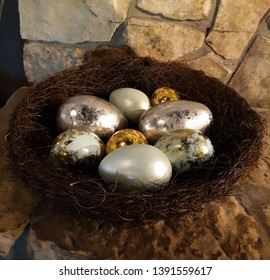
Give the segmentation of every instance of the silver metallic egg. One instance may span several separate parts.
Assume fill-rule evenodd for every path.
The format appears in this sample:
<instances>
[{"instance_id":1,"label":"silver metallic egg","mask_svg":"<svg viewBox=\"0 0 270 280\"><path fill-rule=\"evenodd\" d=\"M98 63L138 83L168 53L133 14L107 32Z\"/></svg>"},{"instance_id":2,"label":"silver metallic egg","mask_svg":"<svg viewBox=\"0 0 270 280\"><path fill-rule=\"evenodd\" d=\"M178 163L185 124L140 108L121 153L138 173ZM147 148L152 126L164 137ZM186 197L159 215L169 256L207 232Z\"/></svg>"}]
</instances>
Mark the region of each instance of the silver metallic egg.
<instances>
[{"instance_id":1,"label":"silver metallic egg","mask_svg":"<svg viewBox=\"0 0 270 280\"><path fill-rule=\"evenodd\" d=\"M143 114L140 119L139 124L139 129L146 137L149 143L155 143L159 138L168 133L180 129L191 129L198 130L204 132L210 125L213 119L211 111L208 107L201 103L185 100L177 100L158 104L152 107Z\"/></svg>"},{"instance_id":2,"label":"silver metallic egg","mask_svg":"<svg viewBox=\"0 0 270 280\"><path fill-rule=\"evenodd\" d=\"M64 132L59 135L55 140L50 151L50 157L54 160L66 165L75 165L84 164L88 166L96 166L100 161L103 157L105 152L105 145L101 139L95 134L90 131L88 131L81 129L72 129Z\"/></svg>"},{"instance_id":3,"label":"silver metallic egg","mask_svg":"<svg viewBox=\"0 0 270 280\"><path fill-rule=\"evenodd\" d=\"M155 147L156 147L166 154L172 165L174 171L178 172L182 172L187 170L194 165L200 165L205 162L209 160L214 154L214 149L212 144L209 138L202 133L198 131L189 129L183 129L181 130L173 131L163 136L155 143Z\"/></svg>"},{"instance_id":4,"label":"silver metallic egg","mask_svg":"<svg viewBox=\"0 0 270 280\"><path fill-rule=\"evenodd\" d=\"M103 158L99 166L99 174L105 182L111 183L117 185L117 190L124 192L143 192L161 188L166 186L170 181L172 173L172 167L170 162L164 153L157 148L153 146L145 144L136 144L132 145L128 145L113 151Z\"/></svg>"},{"instance_id":5,"label":"silver metallic egg","mask_svg":"<svg viewBox=\"0 0 270 280\"><path fill-rule=\"evenodd\" d=\"M96 134L102 138L108 138L116 131L127 127L128 123L127 119L123 113L115 106L107 101L98 97L89 95L78 95L80 96L75 96L68 99L61 105L58 111L56 119L57 126L60 132L70 129L75 128L82 127L86 127Z\"/></svg>"}]
</instances>

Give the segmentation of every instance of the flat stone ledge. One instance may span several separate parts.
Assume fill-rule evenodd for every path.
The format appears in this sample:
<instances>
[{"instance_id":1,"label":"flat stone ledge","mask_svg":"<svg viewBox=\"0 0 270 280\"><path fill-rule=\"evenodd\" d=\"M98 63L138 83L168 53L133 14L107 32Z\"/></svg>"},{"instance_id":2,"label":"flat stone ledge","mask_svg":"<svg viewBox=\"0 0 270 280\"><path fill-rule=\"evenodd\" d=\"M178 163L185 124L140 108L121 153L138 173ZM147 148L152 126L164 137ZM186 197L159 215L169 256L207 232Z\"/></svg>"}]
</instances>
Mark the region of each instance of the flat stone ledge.
<instances>
[{"instance_id":1,"label":"flat stone ledge","mask_svg":"<svg viewBox=\"0 0 270 280\"><path fill-rule=\"evenodd\" d=\"M125 34L125 40L126 44L133 48L137 55L144 57L145 56L150 56L160 61L167 61L178 60L191 53L201 48L204 42L205 33L189 26L178 22L167 21L147 18L133 17L128 22Z\"/></svg>"},{"instance_id":2,"label":"flat stone ledge","mask_svg":"<svg viewBox=\"0 0 270 280\"><path fill-rule=\"evenodd\" d=\"M127 16L131 0L50 0L19 0L20 27L22 38L30 40L55 41L69 44L88 41L97 42L101 42L110 41L114 33L121 23L125 21Z\"/></svg>"},{"instance_id":3,"label":"flat stone ledge","mask_svg":"<svg viewBox=\"0 0 270 280\"><path fill-rule=\"evenodd\" d=\"M207 37L206 41L211 48L224 58L230 60L235 60L240 57L249 45L251 39L257 30L261 20L270 7L270 3L269 0L248 0L250 1L242 0L220 0L220 4L214 25L211 32Z\"/></svg>"},{"instance_id":4,"label":"flat stone ledge","mask_svg":"<svg viewBox=\"0 0 270 280\"><path fill-rule=\"evenodd\" d=\"M137 6L142 9L149 12L154 14L158 14L171 19L182 20L200 20L207 19L213 6L213 0L189 0L191 1L181 0L176 1L174 0L138 0Z\"/></svg>"},{"instance_id":5,"label":"flat stone ledge","mask_svg":"<svg viewBox=\"0 0 270 280\"><path fill-rule=\"evenodd\" d=\"M247 99L255 99L270 100L270 78L269 74L270 64L270 38L262 37L258 37L245 57L230 83L233 88L238 91L240 95Z\"/></svg>"}]
</instances>

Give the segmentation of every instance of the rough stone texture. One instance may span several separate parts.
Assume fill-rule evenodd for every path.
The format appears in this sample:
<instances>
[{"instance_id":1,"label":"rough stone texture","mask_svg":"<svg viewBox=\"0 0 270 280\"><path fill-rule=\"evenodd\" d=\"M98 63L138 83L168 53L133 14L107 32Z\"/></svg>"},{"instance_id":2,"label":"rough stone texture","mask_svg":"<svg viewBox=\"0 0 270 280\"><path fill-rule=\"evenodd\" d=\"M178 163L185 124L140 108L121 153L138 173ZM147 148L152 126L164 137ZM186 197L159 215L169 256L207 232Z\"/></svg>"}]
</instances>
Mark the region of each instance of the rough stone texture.
<instances>
[{"instance_id":1,"label":"rough stone texture","mask_svg":"<svg viewBox=\"0 0 270 280\"><path fill-rule=\"evenodd\" d=\"M267 226L270 230L270 204L267 204L262 206L262 211L266 219L265 220Z\"/></svg>"},{"instance_id":2,"label":"rough stone texture","mask_svg":"<svg viewBox=\"0 0 270 280\"><path fill-rule=\"evenodd\" d=\"M208 17L213 5L214 0L189 0L191 1L181 0L176 1L174 0L138 0L138 7L142 9L155 14L159 14L165 17L173 19L182 20L188 19L193 20L200 20L205 19Z\"/></svg>"},{"instance_id":3,"label":"rough stone texture","mask_svg":"<svg viewBox=\"0 0 270 280\"><path fill-rule=\"evenodd\" d=\"M182 61L185 63L190 67L197 70L202 70L208 75L217 78L223 82L223 83L227 83L227 82L231 76L235 67L236 66L230 65L223 59L212 52L209 52L204 55L196 59L186 61Z\"/></svg>"},{"instance_id":4,"label":"rough stone texture","mask_svg":"<svg viewBox=\"0 0 270 280\"><path fill-rule=\"evenodd\" d=\"M41 0L20 0L19 5L20 21L21 35L23 39L50 41L57 41L65 43L72 43L88 41L110 41L117 27L126 19L131 0L60 0L56 1L50 0L45 1Z\"/></svg>"},{"instance_id":5,"label":"rough stone texture","mask_svg":"<svg viewBox=\"0 0 270 280\"><path fill-rule=\"evenodd\" d=\"M263 37L258 37L255 41L252 47L249 51L242 63L235 74L230 84L234 88L243 96L248 99L259 99L270 100L270 94L269 90L270 86L270 78L269 74L270 64L270 39Z\"/></svg>"},{"instance_id":6,"label":"rough stone texture","mask_svg":"<svg viewBox=\"0 0 270 280\"><path fill-rule=\"evenodd\" d=\"M4 232L0 232L0 258L7 258L8 255L12 246L13 246L18 237L22 234L25 228L26 224L24 224L15 229L6 231Z\"/></svg>"},{"instance_id":7,"label":"rough stone texture","mask_svg":"<svg viewBox=\"0 0 270 280\"><path fill-rule=\"evenodd\" d=\"M265 22L266 22L266 24L269 31L270 29L270 12L269 14Z\"/></svg>"},{"instance_id":8,"label":"rough stone texture","mask_svg":"<svg viewBox=\"0 0 270 280\"><path fill-rule=\"evenodd\" d=\"M228 59L238 59L247 47L251 38L257 30L260 20L270 7L269 0L249 0L251 1L241 0L237 1L231 0L220 0L220 4L214 26L207 38L206 42L220 55Z\"/></svg>"},{"instance_id":9,"label":"rough stone texture","mask_svg":"<svg viewBox=\"0 0 270 280\"><path fill-rule=\"evenodd\" d=\"M270 123L270 101L262 100L257 100L257 102L251 100L255 109L264 117L266 122L268 126L267 130L267 134L265 138L265 149L259 165L257 169L253 171L245 181L241 189L239 200L248 212L255 218L259 225L261 234L262 244L261 251L261 255L262 259L270 259L270 191Z\"/></svg>"},{"instance_id":10,"label":"rough stone texture","mask_svg":"<svg viewBox=\"0 0 270 280\"><path fill-rule=\"evenodd\" d=\"M213 30L207 38L206 42L215 52L226 59L230 60L234 60L239 58L247 47L248 43L254 34L250 32L245 32L223 31L219 31Z\"/></svg>"},{"instance_id":11,"label":"rough stone texture","mask_svg":"<svg viewBox=\"0 0 270 280\"><path fill-rule=\"evenodd\" d=\"M29 42L24 45L24 67L26 76L29 82L38 82L47 77L65 69L74 66L81 64L85 61L85 50L81 48L68 46L56 45L52 45L33 42Z\"/></svg>"},{"instance_id":12,"label":"rough stone texture","mask_svg":"<svg viewBox=\"0 0 270 280\"><path fill-rule=\"evenodd\" d=\"M91 259L91 255L90 257L86 252L78 251L79 252L69 251L61 248L57 246L54 242L50 241L46 241L38 240L34 231L32 230L31 230L28 236L27 240L27 244L28 246L27 251L29 259L38 260L61 260L66 259L70 260Z\"/></svg>"},{"instance_id":13,"label":"rough stone texture","mask_svg":"<svg viewBox=\"0 0 270 280\"><path fill-rule=\"evenodd\" d=\"M153 19L135 17L130 19L127 25L125 37L126 43L140 56L150 56L158 60L163 61L177 60L188 54L197 50L203 46L205 36L204 32L192 28L186 25L176 22L172 22Z\"/></svg>"},{"instance_id":14,"label":"rough stone texture","mask_svg":"<svg viewBox=\"0 0 270 280\"><path fill-rule=\"evenodd\" d=\"M22 232L25 225L29 219L31 213L36 202L36 199L27 191L20 178L13 172L8 164L8 154L6 141L6 137L8 130L8 122L19 101L23 98L29 88L21 88L10 98L5 107L0 110L0 117L1 121L0 126L0 155L1 153L0 162L0 254L5 255L13 244L15 240Z\"/></svg>"},{"instance_id":15,"label":"rough stone texture","mask_svg":"<svg viewBox=\"0 0 270 280\"><path fill-rule=\"evenodd\" d=\"M260 238L258 225L253 217L249 216L233 196L222 199L221 204L214 202L206 205L202 213L175 222L167 221L159 221L155 223L143 225L133 224L114 225L107 221L101 221L79 218L57 210L55 206L46 204L42 205L33 216L32 224L36 238L29 238L29 248L36 248L30 252L35 259L51 256L62 259L73 257L66 254L67 250L74 253L82 258L101 259L259 259ZM57 243L56 255L51 251Z\"/></svg>"}]
</instances>

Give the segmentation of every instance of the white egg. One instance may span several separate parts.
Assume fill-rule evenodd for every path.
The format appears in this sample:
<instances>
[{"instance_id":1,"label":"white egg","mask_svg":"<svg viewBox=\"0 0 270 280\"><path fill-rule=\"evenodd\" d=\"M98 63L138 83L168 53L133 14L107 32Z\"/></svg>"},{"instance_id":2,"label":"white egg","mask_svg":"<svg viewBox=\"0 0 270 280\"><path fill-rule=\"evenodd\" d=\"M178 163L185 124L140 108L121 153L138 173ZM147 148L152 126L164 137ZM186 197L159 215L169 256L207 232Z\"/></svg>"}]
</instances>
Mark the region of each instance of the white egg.
<instances>
[{"instance_id":1,"label":"white egg","mask_svg":"<svg viewBox=\"0 0 270 280\"><path fill-rule=\"evenodd\" d=\"M170 181L172 173L172 167L170 162L164 153L155 147L147 144L133 144L135 145L126 146L116 150L107 155L101 162L99 166L99 173L105 182L116 184L118 190L125 192L142 192L160 188L166 186Z\"/></svg>"},{"instance_id":2,"label":"white egg","mask_svg":"<svg viewBox=\"0 0 270 280\"><path fill-rule=\"evenodd\" d=\"M150 101L147 95L141 91L133 88L120 88L115 90L110 94L109 101L121 110L129 120L135 123L137 123L138 122L140 117L144 112L150 108Z\"/></svg>"},{"instance_id":3,"label":"white egg","mask_svg":"<svg viewBox=\"0 0 270 280\"><path fill-rule=\"evenodd\" d=\"M189 129L184 129L180 130L174 131L162 137L155 143L155 147L161 150L167 156L171 163L174 171L178 172L182 172L187 170L194 165L199 165L208 160L214 155L214 149L212 144L209 138L202 133L198 131Z\"/></svg>"},{"instance_id":4,"label":"white egg","mask_svg":"<svg viewBox=\"0 0 270 280\"><path fill-rule=\"evenodd\" d=\"M56 160L64 164L70 165L85 164L93 166L98 164L103 157L105 150L105 146L102 140L95 134L90 131L81 129L72 129L64 132L59 135L55 140L51 149L50 154L51 158Z\"/></svg>"}]
</instances>

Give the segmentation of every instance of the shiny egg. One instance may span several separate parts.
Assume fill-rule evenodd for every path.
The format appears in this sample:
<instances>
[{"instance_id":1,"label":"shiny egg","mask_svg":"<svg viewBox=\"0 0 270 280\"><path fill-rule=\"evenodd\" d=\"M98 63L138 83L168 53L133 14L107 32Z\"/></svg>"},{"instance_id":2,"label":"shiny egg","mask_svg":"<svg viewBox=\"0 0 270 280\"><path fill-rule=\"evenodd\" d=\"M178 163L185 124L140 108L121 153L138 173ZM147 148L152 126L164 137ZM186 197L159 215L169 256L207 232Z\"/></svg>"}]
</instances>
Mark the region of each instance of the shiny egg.
<instances>
[{"instance_id":1,"label":"shiny egg","mask_svg":"<svg viewBox=\"0 0 270 280\"><path fill-rule=\"evenodd\" d=\"M84 164L88 166L97 166L103 157L105 153L105 146L102 140L95 134L90 131L79 129L72 129L64 132L59 135L55 140L50 151L50 157L54 160L66 165L77 165Z\"/></svg>"},{"instance_id":2,"label":"shiny egg","mask_svg":"<svg viewBox=\"0 0 270 280\"><path fill-rule=\"evenodd\" d=\"M95 96L89 95L80 95L69 98L65 101L60 107L57 114L56 120L59 131L64 131L72 128L85 127L89 129L100 137L103 138L109 138L115 131L128 127L128 122L124 114L116 107L112 104L105 100Z\"/></svg>"},{"instance_id":3,"label":"shiny egg","mask_svg":"<svg viewBox=\"0 0 270 280\"><path fill-rule=\"evenodd\" d=\"M169 87L163 87L156 89L151 97L151 104L152 106L161 103L169 101L180 100L180 96L178 92L176 90Z\"/></svg>"},{"instance_id":4,"label":"shiny egg","mask_svg":"<svg viewBox=\"0 0 270 280\"><path fill-rule=\"evenodd\" d=\"M163 188L168 185L172 174L172 167L170 162L166 155L159 149L153 146L145 144L135 144L120 148L116 150L104 157L99 166L99 173L104 181L116 185L116 190L124 192L144 192Z\"/></svg>"},{"instance_id":5,"label":"shiny egg","mask_svg":"<svg viewBox=\"0 0 270 280\"><path fill-rule=\"evenodd\" d=\"M139 119L143 112L144 112L150 108L150 101L147 95L141 91L137 89L131 88L120 88L115 90L111 93L109 97L109 101L121 110L130 121L134 123L137 123Z\"/></svg>"},{"instance_id":6,"label":"shiny egg","mask_svg":"<svg viewBox=\"0 0 270 280\"><path fill-rule=\"evenodd\" d=\"M191 129L198 130L204 132L209 127L212 122L213 117L211 112L209 108L203 104L197 102L185 100L178 100L158 104L152 107L143 114L140 119L139 124L139 129L146 137L149 143L155 143L159 138L168 133L175 130L182 129Z\"/></svg>"},{"instance_id":7,"label":"shiny egg","mask_svg":"<svg viewBox=\"0 0 270 280\"><path fill-rule=\"evenodd\" d=\"M198 131L188 129L184 129L175 131L163 136L155 143L155 147L161 150L167 156L171 163L174 171L178 172L182 172L188 170L193 164L200 165L209 160L213 157L214 153L214 149L212 144L209 138L202 133Z\"/></svg>"},{"instance_id":8,"label":"shiny egg","mask_svg":"<svg viewBox=\"0 0 270 280\"><path fill-rule=\"evenodd\" d=\"M116 132L111 136L106 145L106 152L107 154L117 149L128 145L139 144L148 144L147 140L144 135L140 132L136 130L132 129L124 129Z\"/></svg>"}]
</instances>

